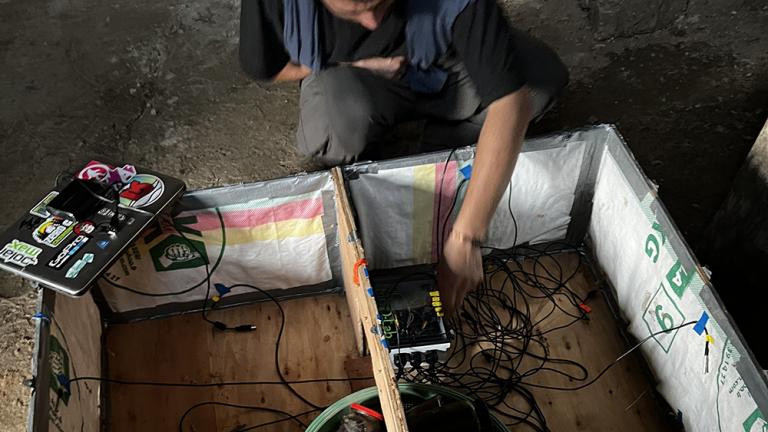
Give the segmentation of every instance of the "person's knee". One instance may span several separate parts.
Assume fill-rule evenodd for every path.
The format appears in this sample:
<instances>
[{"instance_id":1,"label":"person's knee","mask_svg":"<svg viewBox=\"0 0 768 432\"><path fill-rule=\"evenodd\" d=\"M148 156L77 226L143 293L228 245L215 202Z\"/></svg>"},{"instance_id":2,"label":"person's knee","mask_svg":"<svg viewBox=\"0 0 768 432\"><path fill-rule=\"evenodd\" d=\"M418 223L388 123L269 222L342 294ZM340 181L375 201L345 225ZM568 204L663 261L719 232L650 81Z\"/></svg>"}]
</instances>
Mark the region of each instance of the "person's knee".
<instances>
[{"instance_id":1,"label":"person's knee","mask_svg":"<svg viewBox=\"0 0 768 432\"><path fill-rule=\"evenodd\" d=\"M325 70L313 76L302 86L301 109L297 136L299 151L309 156L314 156L328 165L352 162L362 153L381 128L377 123L375 105L369 85L375 85L367 80L364 71L347 67L337 67Z\"/></svg>"},{"instance_id":2,"label":"person's knee","mask_svg":"<svg viewBox=\"0 0 768 432\"><path fill-rule=\"evenodd\" d=\"M377 122L375 104L369 89L370 83L365 80L364 72L349 67L338 67L323 71L319 76L325 100L326 115L328 119L328 139L326 151L322 158L330 162L339 163L345 163L355 160L365 149L368 144L375 139L374 135L379 132L380 126Z\"/></svg>"}]
</instances>

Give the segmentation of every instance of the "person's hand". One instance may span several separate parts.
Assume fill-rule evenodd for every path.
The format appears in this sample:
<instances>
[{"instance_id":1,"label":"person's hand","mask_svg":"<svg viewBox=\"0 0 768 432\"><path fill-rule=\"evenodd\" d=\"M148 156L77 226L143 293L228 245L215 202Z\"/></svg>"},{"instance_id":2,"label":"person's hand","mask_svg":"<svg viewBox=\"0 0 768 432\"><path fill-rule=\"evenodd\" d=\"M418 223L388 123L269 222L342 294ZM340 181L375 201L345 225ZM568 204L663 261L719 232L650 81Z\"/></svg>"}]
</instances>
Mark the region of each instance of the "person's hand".
<instances>
[{"instance_id":1,"label":"person's hand","mask_svg":"<svg viewBox=\"0 0 768 432\"><path fill-rule=\"evenodd\" d=\"M438 265L438 287L446 315L453 315L461 306L467 293L475 289L483 282L483 268L481 251L477 241L454 230L448 237L443 248L443 254Z\"/></svg>"},{"instance_id":2,"label":"person's hand","mask_svg":"<svg viewBox=\"0 0 768 432\"><path fill-rule=\"evenodd\" d=\"M350 66L367 69L378 75L388 79L396 79L400 77L405 70L406 64L406 59L402 55L397 57L374 57L360 60L346 64Z\"/></svg>"}]
</instances>

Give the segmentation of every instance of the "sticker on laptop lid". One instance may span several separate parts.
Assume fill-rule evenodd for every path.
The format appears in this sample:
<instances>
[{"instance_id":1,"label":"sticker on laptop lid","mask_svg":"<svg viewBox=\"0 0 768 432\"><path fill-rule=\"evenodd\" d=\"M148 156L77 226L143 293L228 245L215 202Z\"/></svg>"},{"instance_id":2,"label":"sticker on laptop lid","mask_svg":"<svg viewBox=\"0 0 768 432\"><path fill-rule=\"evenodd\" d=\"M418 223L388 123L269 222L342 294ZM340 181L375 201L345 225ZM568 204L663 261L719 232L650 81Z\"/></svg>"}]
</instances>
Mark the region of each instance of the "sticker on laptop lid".
<instances>
[{"instance_id":1,"label":"sticker on laptop lid","mask_svg":"<svg viewBox=\"0 0 768 432\"><path fill-rule=\"evenodd\" d=\"M140 208L152 205L160 199L164 192L164 185L163 181L154 175L146 174L136 174L128 185L124 187L120 193L120 204L129 207Z\"/></svg>"},{"instance_id":2,"label":"sticker on laptop lid","mask_svg":"<svg viewBox=\"0 0 768 432\"><path fill-rule=\"evenodd\" d=\"M58 247L70 234L73 230L74 222L57 216L52 216L47 219L33 231L32 236L36 242L51 247Z\"/></svg>"},{"instance_id":3,"label":"sticker on laptop lid","mask_svg":"<svg viewBox=\"0 0 768 432\"><path fill-rule=\"evenodd\" d=\"M0 252L0 259L6 263L11 263L23 267L38 265L38 257L42 250L41 248L33 246L24 242L15 239L6 244Z\"/></svg>"},{"instance_id":4,"label":"sticker on laptop lid","mask_svg":"<svg viewBox=\"0 0 768 432\"><path fill-rule=\"evenodd\" d=\"M88 264L93 262L95 256L91 253L85 253L83 257L76 261L68 270L65 277L69 279L73 279L77 277L82 269Z\"/></svg>"},{"instance_id":5,"label":"sticker on laptop lid","mask_svg":"<svg viewBox=\"0 0 768 432\"><path fill-rule=\"evenodd\" d=\"M107 180L108 184L112 185L116 183L127 184L135 177L137 173L135 167L127 164L122 167L117 167L110 170L108 174Z\"/></svg>"},{"instance_id":6,"label":"sticker on laptop lid","mask_svg":"<svg viewBox=\"0 0 768 432\"><path fill-rule=\"evenodd\" d=\"M92 235L96 228L93 222L89 221L84 221L79 223L74 226L73 231L78 235Z\"/></svg>"},{"instance_id":7,"label":"sticker on laptop lid","mask_svg":"<svg viewBox=\"0 0 768 432\"><path fill-rule=\"evenodd\" d=\"M92 160L77 174L77 178L81 180L92 180L101 182L106 179L112 167L104 163L98 161Z\"/></svg>"},{"instance_id":8,"label":"sticker on laptop lid","mask_svg":"<svg viewBox=\"0 0 768 432\"><path fill-rule=\"evenodd\" d=\"M28 212L32 215L37 216L42 218L46 218L50 216L50 214L47 210L48 204L60 193L57 191L51 191L34 207Z\"/></svg>"},{"instance_id":9,"label":"sticker on laptop lid","mask_svg":"<svg viewBox=\"0 0 768 432\"><path fill-rule=\"evenodd\" d=\"M48 263L48 266L54 268L59 269L63 267L66 262L82 248L82 246L86 244L89 238L83 235L79 235L70 243L65 246L57 256Z\"/></svg>"},{"instance_id":10,"label":"sticker on laptop lid","mask_svg":"<svg viewBox=\"0 0 768 432\"><path fill-rule=\"evenodd\" d=\"M136 175L136 168L132 165L127 164L122 167L113 167L107 164L98 161L92 160L78 173L77 178L88 181L91 180L111 185L116 184L128 184Z\"/></svg>"}]
</instances>

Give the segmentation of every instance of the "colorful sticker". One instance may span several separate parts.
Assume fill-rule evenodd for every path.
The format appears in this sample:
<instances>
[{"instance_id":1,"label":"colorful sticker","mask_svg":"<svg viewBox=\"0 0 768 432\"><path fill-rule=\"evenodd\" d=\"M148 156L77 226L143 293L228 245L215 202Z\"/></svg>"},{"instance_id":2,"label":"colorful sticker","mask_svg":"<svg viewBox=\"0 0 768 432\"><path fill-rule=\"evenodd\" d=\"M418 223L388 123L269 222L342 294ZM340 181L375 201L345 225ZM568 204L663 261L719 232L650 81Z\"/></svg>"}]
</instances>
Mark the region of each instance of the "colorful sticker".
<instances>
[{"instance_id":1,"label":"colorful sticker","mask_svg":"<svg viewBox=\"0 0 768 432\"><path fill-rule=\"evenodd\" d=\"M64 267L63 266L74 254L78 252L83 245L87 243L89 237L82 235L78 235L73 241L63 248L61 252L53 259L48 263L48 267L56 268L58 269Z\"/></svg>"},{"instance_id":2,"label":"colorful sticker","mask_svg":"<svg viewBox=\"0 0 768 432\"><path fill-rule=\"evenodd\" d=\"M46 218L50 216L50 214L47 210L48 204L60 193L56 191L51 191L48 195L41 200L38 204L29 211L30 215L37 216L42 218Z\"/></svg>"},{"instance_id":3,"label":"colorful sticker","mask_svg":"<svg viewBox=\"0 0 768 432\"><path fill-rule=\"evenodd\" d=\"M171 235L154 246L150 250L150 254L156 271L160 272L195 268L203 266L209 263L204 243L196 240L188 240L176 235Z\"/></svg>"},{"instance_id":4,"label":"colorful sticker","mask_svg":"<svg viewBox=\"0 0 768 432\"><path fill-rule=\"evenodd\" d=\"M116 183L125 184L129 183L136 175L136 170L134 166L125 164L123 167L117 167L110 170L107 181L111 185Z\"/></svg>"},{"instance_id":5,"label":"colorful sticker","mask_svg":"<svg viewBox=\"0 0 768 432\"><path fill-rule=\"evenodd\" d=\"M38 264L38 257L42 250L41 248L33 246L21 241L15 239L6 244L0 252L0 258L6 263L12 263L22 267L33 266Z\"/></svg>"},{"instance_id":6,"label":"colorful sticker","mask_svg":"<svg viewBox=\"0 0 768 432\"><path fill-rule=\"evenodd\" d=\"M73 231L78 235L92 235L95 230L95 225L90 221L84 221L74 226Z\"/></svg>"},{"instance_id":7,"label":"colorful sticker","mask_svg":"<svg viewBox=\"0 0 768 432\"><path fill-rule=\"evenodd\" d=\"M88 264L93 262L95 256L91 253L86 253L83 257L74 263L66 273L65 277L69 279L73 279L77 277L82 269Z\"/></svg>"},{"instance_id":8,"label":"colorful sticker","mask_svg":"<svg viewBox=\"0 0 768 432\"><path fill-rule=\"evenodd\" d=\"M120 203L125 206L137 208L145 207L153 204L164 194L164 185L163 181L154 175L146 174L139 174L134 176L130 183L124 187L120 194Z\"/></svg>"},{"instance_id":9,"label":"colorful sticker","mask_svg":"<svg viewBox=\"0 0 768 432\"><path fill-rule=\"evenodd\" d=\"M97 243L97 245L100 249L104 250L109 246L110 242L109 240L100 240Z\"/></svg>"},{"instance_id":10,"label":"colorful sticker","mask_svg":"<svg viewBox=\"0 0 768 432\"><path fill-rule=\"evenodd\" d=\"M89 180L101 181L106 179L111 169L109 165L96 161L91 161L77 174L77 178L79 179L88 181Z\"/></svg>"},{"instance_id":11,"label":"colorful sticker","mask_svg":"<svg viewBox=\"0 0 768 432\"><path fill-rule=\"evenodd\" d=\"M51 216L44 221L38 228L33 231L32 236L36 242L52 247L58 247L69 235L73 230L74 222L57 216Z\"/></svg>"},{"instance_id":12,"label":"colorful sticker","mask_svg":"<svg viewBox=\"0 0 768 432\"><path fill-rule=\"evenodd\" d=\"M127 184L133 179L136 174L135 166L126 164L122 167L113 167L98 161L91 161L76 175L79 179L88 181L91 180L96 181L110 185L117 184Z\"/></svg>"}]
</instances>

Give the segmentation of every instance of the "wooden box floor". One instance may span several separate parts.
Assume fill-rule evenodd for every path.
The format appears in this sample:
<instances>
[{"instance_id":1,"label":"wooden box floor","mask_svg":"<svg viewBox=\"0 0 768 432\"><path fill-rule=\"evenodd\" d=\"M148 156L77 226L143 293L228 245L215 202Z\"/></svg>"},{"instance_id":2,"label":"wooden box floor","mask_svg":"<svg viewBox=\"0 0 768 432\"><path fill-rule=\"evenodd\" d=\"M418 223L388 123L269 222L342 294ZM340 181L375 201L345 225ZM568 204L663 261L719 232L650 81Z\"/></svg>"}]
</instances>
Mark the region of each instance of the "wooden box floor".
<instances>
[{"instance_id":1,"label":"wooden box floor","mask_svg":"<svg viewBox=\"0 0 768 432\"><path fill-rule=\"evenodd\" d=\"M275 304L265 303L210 313L210 318L234 325L253 323L258 329L250 333L220 332L202 320L199 313L108 327L105 335L108 378L123 380L201 383L236 381L279 381L275 370L274 349L280 323L280 314ZM653 384L647 378L641 356L633 354L609 371L593 385L577 391L531 389L552 431L668 431L667 419L653 396ZM107 429L111 431L178 431L180 417L195 404L208 401L275 408L294 414L312 409L280 385L228 386L201 388L174 388L110 384L107 388ZM344 297L329 295L283 302L286 324L280 348L280 365L286 379L346 378L345 361L357 358L351 317ZM587 367L592 377L628 349L606 302L600 294L590 298L591 319L551 333L547 337L551 357L576 360ZM279 414L219 406L203 406L193 411L184 421L184 431L215 431L230 432L281 418ZM295 384L295 389L315 404L323 406L330 404L352 392L349 383ZM567 286L583 297L596 286L587 268L583 266ZM530 378L532 383L560 387L572 387L579 384L556 374L541 372ZM573 318L555 313L540 325L544 330L566 324ZM292 421L257 429L261 432L296 431L303 429ZM573 254L557 257L562 267L575 266L579 260ZM532 302L532 315L549 312L543 305L539 308ZM511 431L528 431L529 426L512 426ZM318 413L301 417L307 425Z\"/></svg>"}]
</instances>

